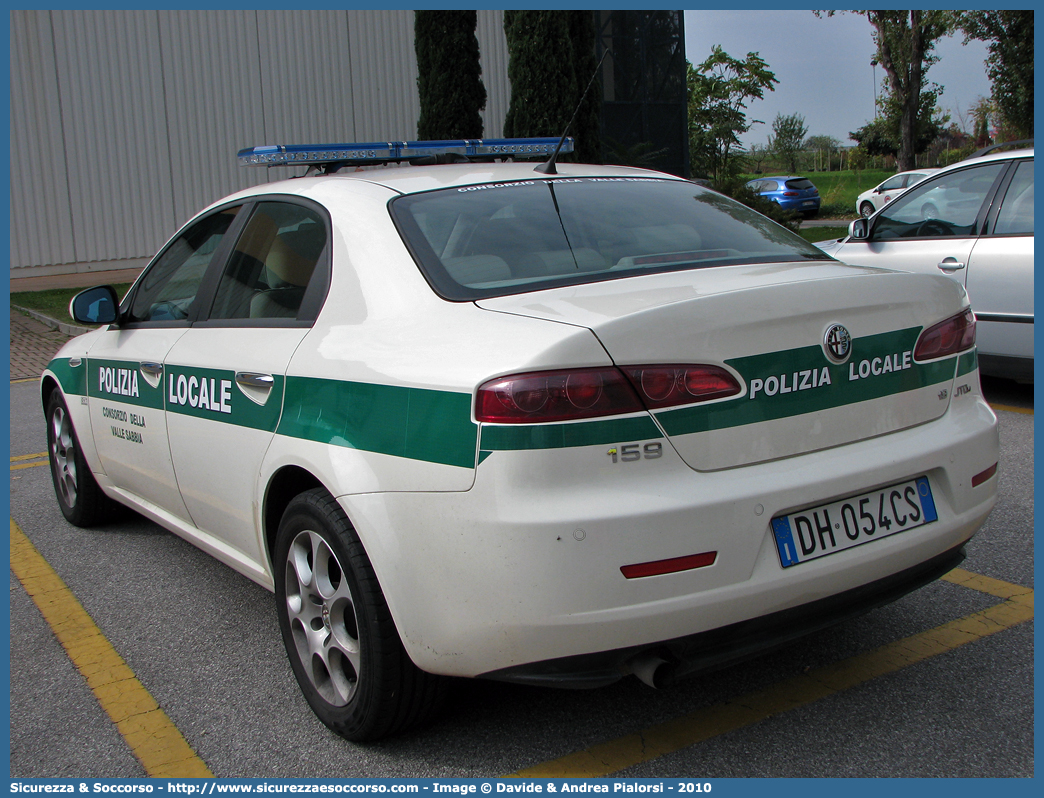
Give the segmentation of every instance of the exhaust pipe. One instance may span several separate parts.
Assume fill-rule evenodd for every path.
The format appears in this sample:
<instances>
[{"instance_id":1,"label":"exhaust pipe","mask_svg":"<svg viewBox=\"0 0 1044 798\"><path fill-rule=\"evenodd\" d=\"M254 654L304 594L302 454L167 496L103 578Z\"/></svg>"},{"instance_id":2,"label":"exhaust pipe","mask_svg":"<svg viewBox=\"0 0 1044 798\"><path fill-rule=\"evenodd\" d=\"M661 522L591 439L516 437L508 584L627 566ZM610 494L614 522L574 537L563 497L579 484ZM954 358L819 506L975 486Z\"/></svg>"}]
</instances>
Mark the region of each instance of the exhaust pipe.
<instances>
[{"instance_id":1,"label":"exhaust pipe","mask_svg":"<svg viewBox=\"0 0 1044 798\"><path fill-rule=\"evenodd\" d=\"M670 673L673 669L669 662L653 652L640 655L631 661L630 665L631 671L640 681L655 689L663 688L669 680Z\"/></svg>"}]
</instances>

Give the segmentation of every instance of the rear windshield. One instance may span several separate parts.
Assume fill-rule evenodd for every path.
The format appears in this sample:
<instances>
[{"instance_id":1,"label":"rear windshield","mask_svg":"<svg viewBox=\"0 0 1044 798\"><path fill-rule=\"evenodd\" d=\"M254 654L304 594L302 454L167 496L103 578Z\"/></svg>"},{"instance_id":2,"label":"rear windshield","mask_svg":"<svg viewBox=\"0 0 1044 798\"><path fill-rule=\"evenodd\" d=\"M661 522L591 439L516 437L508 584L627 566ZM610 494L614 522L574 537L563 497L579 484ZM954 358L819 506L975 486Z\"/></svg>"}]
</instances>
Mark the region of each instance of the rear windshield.
<instances>
[{"instance_id":1,"label":"rear windshield","mask_svg":"<svg viewBox=\"0 0 1044 798\"><path fill-rule=\"evenodd\" d=\"M431 286L444 298L459 301L527 292L552 287L630 277L639 274L765 262L827 260L829 256L791 232L742 205L709 189L684 181L647 178L559 178L470 186L403 196L391 202L391 213L409 248Z\"/></svg>"},{"instance_id":2,"label":"rear windshield","mask_svg":"<svg viewBox=\"0 0 1044 798\"><path fill-rule=\"evenodd\" d=\"M787 180L785 185L789 188L797 190L805 190L814 188L813 184L810 180L802 178Z\"/></svg>"}]
</instances>

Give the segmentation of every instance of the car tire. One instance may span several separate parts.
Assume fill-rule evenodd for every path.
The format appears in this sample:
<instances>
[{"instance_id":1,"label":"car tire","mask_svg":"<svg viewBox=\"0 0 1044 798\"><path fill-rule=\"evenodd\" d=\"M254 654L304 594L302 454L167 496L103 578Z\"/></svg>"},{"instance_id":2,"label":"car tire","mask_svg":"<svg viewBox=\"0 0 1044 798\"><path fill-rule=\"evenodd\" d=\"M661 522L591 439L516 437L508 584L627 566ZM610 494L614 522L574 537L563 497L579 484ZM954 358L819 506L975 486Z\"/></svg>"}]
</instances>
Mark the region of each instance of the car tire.
<instances>
[{"instance_id":1,"label":"car tire","mask_svg":"<svg viewBox=\"0 0 1044 798\"><path fill-rule=\"evenodd\" d=\"M286 508L278 529L274 563L277 610L282 637L295 676L314 714L332 731L354 742L379 739L429 720L443 705L448 679L420 671L411 661L402 644L376 576L356 532L339 504L323 489L314 489L296 496Z\"/></svg>"},{"instance_id":2,"label":"car tire","mask_svg":"<svg viewBox=\"0 0 1044 798\"><path fill-rule=\"evenodd\" d=\"M873 215L875 209L873 205L869 202L864 202L860 207L859 211L862 218L866 219Z\"/></svg>"},{"instance_id":3,"label":"car tire","mask_svg":"<svg viewBox=\"0 0 1044 798\"><path fill-rule=\"evenodd\" d=\"M922 219L927 220L939 219L939 213L937 207L932 203L925 203L921 209Z\"/></svg>"},{"instance_id":4,"label":"car tire","mask_svg":"<svg viewBox=\"0 0 1044 798\"><path fill-rule=\"evenodd\" d=\"M60 391L55 388L47 399L47 444L52 480L59 506L65 518L73 525L86 528L115 519L123 507L103 493L86 462L67 407Z\"/></svg>"}]
</instances>

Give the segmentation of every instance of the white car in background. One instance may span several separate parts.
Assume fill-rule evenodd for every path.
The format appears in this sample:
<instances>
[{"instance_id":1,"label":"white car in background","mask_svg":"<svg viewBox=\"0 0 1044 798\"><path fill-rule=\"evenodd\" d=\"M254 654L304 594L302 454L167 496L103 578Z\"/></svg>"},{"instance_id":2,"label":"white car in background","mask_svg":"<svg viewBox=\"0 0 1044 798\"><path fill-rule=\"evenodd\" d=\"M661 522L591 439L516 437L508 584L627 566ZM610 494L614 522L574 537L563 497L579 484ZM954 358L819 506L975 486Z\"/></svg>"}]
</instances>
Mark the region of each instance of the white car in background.
<instances>
[{"instance_id":1,"label":"white car in background","mask_svg":"<svg viewBox=\"0 0 1044 798\"><path fill-rule=\"evenodd\" d=\"M939 170L935 168L922 169L898 173L887 179L872 189L862 193L857 197L856 204L857 213L864 218L868 218L921 180Z\"/></svg>"},{"instance_id":2,"label":"white car in background","mask_svg":"<svg viewBox=\"0 0 1044 798\"><path fill-rule=\"evenodd\" d=\"M78 525L103 523L114 501L130 506L272 591L290 665L311 708L331 729L351 739L372 739L402 730L433 715L450 675L563 687L597 687L631 674L653 685L731 662L893 600L952 569L996 502L997 422L979 389L974 322L964 288L946 278L848 266L726 196L674 176L627 167L493 162L515 153L548 155L556 140L258 147L239 154L246 165L309 165L309 175L248 188L201 211L163 248L120 303L110 286L87 289L71 302L75 319L104 326L63 346L43 375L41 388L56 497L67 520ZM355 170L385 160L435 163ZM113 600L137 601L114 584Z\"/></svg>"}]
</instances>

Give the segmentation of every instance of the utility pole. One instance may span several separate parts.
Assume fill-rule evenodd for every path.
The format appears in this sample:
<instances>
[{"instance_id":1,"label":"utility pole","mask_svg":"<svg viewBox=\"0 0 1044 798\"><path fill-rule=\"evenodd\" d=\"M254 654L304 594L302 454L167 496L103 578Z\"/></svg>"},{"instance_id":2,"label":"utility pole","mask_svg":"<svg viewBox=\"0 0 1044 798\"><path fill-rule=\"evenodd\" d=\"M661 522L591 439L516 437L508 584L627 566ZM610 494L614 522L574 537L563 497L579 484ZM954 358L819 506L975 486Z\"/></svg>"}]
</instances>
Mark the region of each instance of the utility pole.
<instances>
[{"instance_id":1,"label":"utility pole","mask_svg":"<svg viewBox=\"0 0 1044 798\"><path fill-rule=\"evenodd\" d=\"M878 116L877 93L876 70L876 66L878 62L875 58L870 61L873 72L874 105L874 119L876 120Z\"/></svg>"}]
</instances>

